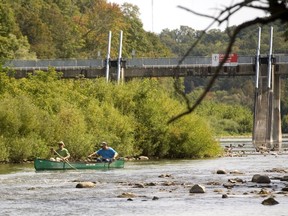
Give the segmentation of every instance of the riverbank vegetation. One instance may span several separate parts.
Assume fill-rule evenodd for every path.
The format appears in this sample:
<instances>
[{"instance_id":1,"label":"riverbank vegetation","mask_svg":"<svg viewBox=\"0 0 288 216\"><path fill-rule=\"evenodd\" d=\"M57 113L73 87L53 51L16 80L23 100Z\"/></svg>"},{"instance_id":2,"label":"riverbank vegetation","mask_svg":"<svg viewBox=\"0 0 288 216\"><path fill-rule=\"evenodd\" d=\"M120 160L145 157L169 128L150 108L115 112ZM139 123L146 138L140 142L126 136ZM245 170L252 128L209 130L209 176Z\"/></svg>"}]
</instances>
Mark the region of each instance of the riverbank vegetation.
<instances>
[{"instance_id":1,"label":"riverbank vegetation","mask_svg":"<svg viewBox=\"0 0 288 216\"><path fill-rule=\"evenodd\" d=\"M0 80L0 161L6 161L17 162L38 157L49 157L51 147L57 147L56 142L60 140L64 141L74 160L82 159L95 150L99 142L105 140L120 152L120 156L145 155L156 158L193 158L212 157L221 154L221 149L215 138L216 134L245 133L251 131L251 113L248 109L207 101L199 109L197 113L185 117L172 124L167 124L169 119L185 108L175 93L172 84L169 88L169 79L165 80L151 79L135 80L119 85L112 82L108 83L103 79L97 79L93 80L85 79L68 80L60 78L60 74L51 69L48 73L39 71L27 78L15 79L8 76L2 69Z\"/></svg>"},{"instance_id":2,"label":"riverbank vegetation","mask_svg":"<svg viewBox=\"0 0 288 216\"><path fill-rule=\"evenodd\" d=\"M17 162L36 157L49 157L51 147L57 147L56 141L64 140L74 160L82 159L95 150L100 141L105 140L120 152L120 156L145 155L156 158L197 158L218 156L221 152L221 148L215 140L215 133L206 118L196 114L182 119L172 124L167 124L168 120L184 108L173 90L167 91L167 81L164 86L158 79L133 80L122 85L118 85L114 83L108 83L103 79L90 80L86 79L68 80L60 79L59 74L52 69L48 73L39 71L27 78L17 79L11 78L1 71L0 86L0 145L1 149L0 161L6 161Z\"/></svg>"}]
</instances>

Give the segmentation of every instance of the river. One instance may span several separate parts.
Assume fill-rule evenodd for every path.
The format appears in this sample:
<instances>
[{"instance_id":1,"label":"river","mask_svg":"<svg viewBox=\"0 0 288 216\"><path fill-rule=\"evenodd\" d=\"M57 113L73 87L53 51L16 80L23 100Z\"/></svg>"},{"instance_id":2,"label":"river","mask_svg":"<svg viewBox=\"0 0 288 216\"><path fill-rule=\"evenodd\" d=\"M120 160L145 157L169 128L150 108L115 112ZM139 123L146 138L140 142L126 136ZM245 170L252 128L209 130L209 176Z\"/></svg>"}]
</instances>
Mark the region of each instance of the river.
<instances>
[{"instance_id":1,"label":"river","mask_svg":"<svg viewBox=\"0 0 288 216\"><path fill-rule=\"evenodd\" d=\"M127 162L124 169L98 170L45 171L39 172L34 171L33 164L17 165L0 165L0 201L1 205L0 216L37 215L108 215L127 216L138 215L149 216L153 215L178 216L186 215L201 216L242 216L247 215L254 216L288 215L288 193L281 193L281 189L288 185L287 181L280 181L279 178L288 174L274 171L273 167L288 171L288 155L248 155L244 157L225 157L213 159L197 160L172 160ZM262 201L270 196L263 197L259 193L263 187L272 193L279 204L271 206L261 205ZM252 183L251 179L254 174L264 174L270 177L272 183L264 185ZM193 194L189 192L193 184L202 184L207 192L200 194ZM241 179L246 183L241 183L229 190L222 185L228 182L229 179ZM77 183L85 181L97 182L95 188L76 188ZM226 170L227 174L215 174L218 169ZM130 198L120 196L124 194L135 195ZM241 173L235 174L230 174L237 169ZM229 198L221 198L224 193Z\"/></svg>"}]
</instances>

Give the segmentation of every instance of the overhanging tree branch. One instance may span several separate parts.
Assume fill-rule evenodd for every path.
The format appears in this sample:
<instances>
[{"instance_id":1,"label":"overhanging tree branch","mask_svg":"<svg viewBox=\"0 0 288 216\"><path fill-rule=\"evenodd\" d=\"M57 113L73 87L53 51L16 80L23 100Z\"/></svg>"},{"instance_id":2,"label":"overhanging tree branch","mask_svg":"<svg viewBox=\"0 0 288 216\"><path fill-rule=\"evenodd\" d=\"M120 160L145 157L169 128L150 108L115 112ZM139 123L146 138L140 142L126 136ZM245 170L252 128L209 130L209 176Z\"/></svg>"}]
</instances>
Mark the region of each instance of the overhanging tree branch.
<instances>
[{"instance_id":1,"label":"overhanging tree branch","mask_svg":"<svg viewBox=\"0 0 288 216\"><path fill-rule=\"evenodd\" d=\"M233 31L230 36L230 40L227 46L223 60L220 63L217 67L215 73L210 80L208 84L203 92L192 106L190 100L180 88L179 79L176 75L175 78L174 85L176 92L185 100L187 110L171 118L168 122L169 124L184 116L189 114L195 110L203 100L212 87L216 80L224 64L228 58L234 44L237 36L242 30L254 25L261 24L265 25L273 22L277 20L282 20L280 21L288 23L288 10L287 5L288 3L284 0L280 2L273 0L268 0L269 7L264 9L270 12L270 16L262 18L258 18L245 22L238 26ZM212 17L208 15L198 13L186 8L179 6L179 7L192 13L201 16L214 19L213 20L210 25L201 33L200 37L196 40L185 54L178 63L178 68L193 49L194 49L208 29L216 22L220 24L225 21L229 21L229 18L237 11L246 6L246 7L259 8L259 6L252 5L253 2L257 2L254 0L245 0L244 2L233 5L230 7L228 7L222 11L220 13L217 17ZM220 18L225 13L229 14L222 19ZM231 12L232 8L234 10Z\"/></svg>"}]
</instances>

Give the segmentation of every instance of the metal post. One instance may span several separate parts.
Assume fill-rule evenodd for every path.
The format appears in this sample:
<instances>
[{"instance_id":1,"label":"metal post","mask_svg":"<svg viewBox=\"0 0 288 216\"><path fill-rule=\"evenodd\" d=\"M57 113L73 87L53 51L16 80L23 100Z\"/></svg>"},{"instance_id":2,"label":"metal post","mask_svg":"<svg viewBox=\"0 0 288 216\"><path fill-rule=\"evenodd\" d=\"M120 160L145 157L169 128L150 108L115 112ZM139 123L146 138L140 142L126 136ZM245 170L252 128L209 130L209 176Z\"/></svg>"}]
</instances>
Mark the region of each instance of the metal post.
<instances>
[{"instance_id":1,"label":"metal post","mask_svg":"<svg viewBox=\"0 0 288 216\"><path fill-rule=\"evenodd\" d=\"M273 143L273 139L274 121L274 80L274 68L272 72L272 54L273 36L273 28L271 25L270 32L270 43L268 59L268 65L267 69L268 75L268 105L269 109L268 112L268 120L267 124L268 124L267 128L269 133L267 139L269 142L269 148L271 148Z\"/></svg>"},{"instance_id":2,"label":"metal post","mask_svg":"<svg viewBox=\"0 0 288 216\"><path fill-rule=\"evenodd\" d=\"M120 31L119 46L119 52L118 61L117 80L118 84L119 84L121 76L121 66L122 50L122 45L123 31Z\"/></svg>"},{"instance_id":3,"label":"metal post","mask_svg":"<svg viewBox=\"0 0 288 216\"><path fill-rule=\"evenodd\" d=\"M110 58L111 42L112 33L113 32L109 31L108 40L108 48L107 52L106 67L106 80L108 83L109 79L109 64Z\"/></svg>"},{"instance_id":4,"label":"metal post","mask_svg":"<svg viewBox=\"0 0 288 216\"><path fill-rule=\"evenodd\" d=\"M273 28L271 25L270 34L270 46L268 58L268 86L269 90L271 87L271 83L272 69L271 71L272 65L272 52L273 36Z\"/></svg>"},{"instance_id":5,"label":"metal post","mask_svg":"<svg viewBox=\"0 0 288 216\"><path fill-rule=\"evenodd\" d=\"M258 36L258 45L256 55L256 89L258 89L259 85L259 65L260 55L261 39L261 27L259 27Z\"/></svg>"}]
</instances>

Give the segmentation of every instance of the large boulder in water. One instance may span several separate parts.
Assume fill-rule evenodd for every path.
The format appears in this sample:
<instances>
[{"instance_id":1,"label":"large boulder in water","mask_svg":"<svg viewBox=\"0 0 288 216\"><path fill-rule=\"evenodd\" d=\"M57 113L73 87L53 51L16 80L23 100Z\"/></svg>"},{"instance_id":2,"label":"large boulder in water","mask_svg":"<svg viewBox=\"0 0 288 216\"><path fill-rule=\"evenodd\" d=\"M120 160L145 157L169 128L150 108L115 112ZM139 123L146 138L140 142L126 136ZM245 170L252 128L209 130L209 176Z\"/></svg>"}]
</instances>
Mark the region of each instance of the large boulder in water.
<instances>
[{"instance_id":1,"label":"large boulder in water","mask_svg":"<svg viewBox=\"0 0 288 216\"><path fill-rule=\"evenodd\" d=\"M266 175L262 175L256 174L252 177L252 182L255 182L261 184L267 184L271 183L271 182L270 178Z\"/></svg>"},{"instance_id":2,"label":"large boulder in water","mask_svg":"<svg viewBox=\"0 0 288 216\"><path fill-rule=\"evenodd\" d=\"M205 193L205 187L201 185L197 184L195 184L195 186L194 184L190 190L190 193Z\"/></svg>"},{"instance_id":3,"label":"large boulder in water","mask_svg":"<svg viewBox=\"0 0 288 216\"><path fill-rule=\"evenodd\" d=\"M216 174L227 174L227 172L225 170L221 169L220 169L216 171Z\"/></svg>"},{"instance_id":4,"label":"large boulder in water","mask_svg":"<svg viewBox=\"0 0 288 216\"><path fill-rule=\"evenodd\" d=\"M272 197L269 198L262 201L263 206L264 205L276 205L280 203L277 201Z\"/></svg>"},{"instance_id":5,"label":"large boulder in water","mask_svg":"<svg viewBox=\"0 0 288 216\"><path fill-rule=\"evenodd\" d=\"M96 184L93 182L81 182L77 184L76 187L77 188L90 188L95 187Z\"/></svg>"}]
</instances>

